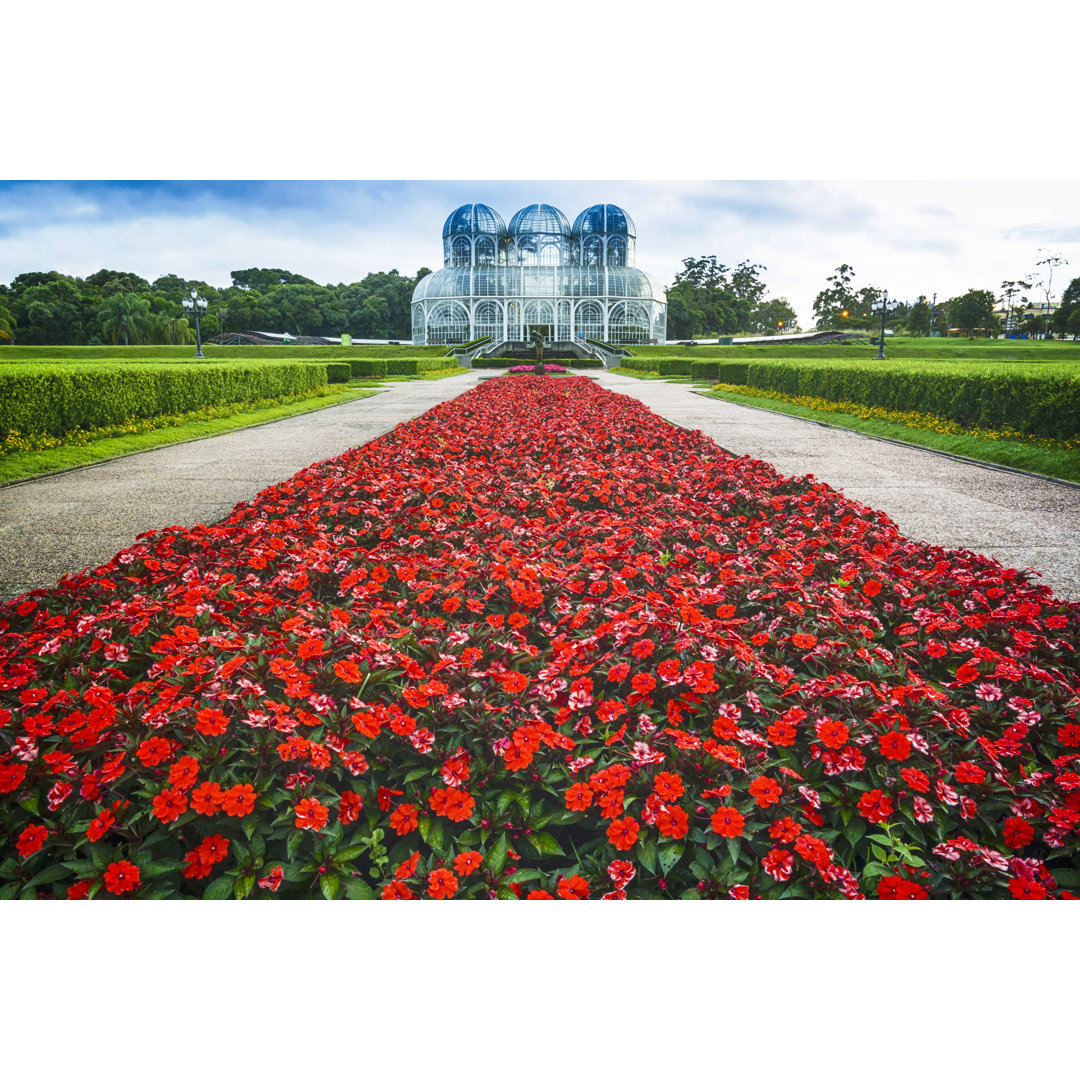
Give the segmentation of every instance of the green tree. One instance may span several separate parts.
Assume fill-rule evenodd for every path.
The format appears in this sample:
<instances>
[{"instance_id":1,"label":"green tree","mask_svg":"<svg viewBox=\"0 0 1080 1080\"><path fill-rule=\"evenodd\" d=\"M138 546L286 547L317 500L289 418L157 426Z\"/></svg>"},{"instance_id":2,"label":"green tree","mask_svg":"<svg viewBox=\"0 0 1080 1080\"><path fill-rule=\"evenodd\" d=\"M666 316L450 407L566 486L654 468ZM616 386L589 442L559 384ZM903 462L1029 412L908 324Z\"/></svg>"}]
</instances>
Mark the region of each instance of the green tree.
<instances>
[{"instance_id":1,"label":"green tree","mask_svg":"<svg viewBox=\"0 0 1080 1080\"><path fill-rule=\"evenodd\" d=\"M85 280L86 285L96 288L103 298L117 293L142 293L149 292L151 287L148 281L132 273L103 269L88 276Z\"/></svg>"},{"instance_id":2,"label":"green tree","mask_svg":"<svg viewBox=\"0 0 1080 1080\"><path fill-rule=\"evenodd\" d=\"M835 273L826 278L826 288L820 291L815 298L813 306L816 328L821 329L839 329L854 326L853 319L858 320L859 299L853 288L854 268L845 263L835 269Z\"/></svg>"},{"instance_id":3,"label":"green tree","mask_svg":"<svg viewBox=\"0 0 1080 1080\"><path fill-rule=\"evenodd\" d=\"M946 304L948 327L965 331L970 338L974 338L978 330L997 330L998 320L994 313L995 299L993 292L986 290L970 290L961 296L950 299Z\"/></svg>"},{"instance_id":4,"label":"green tree","mask_svg":"<svg viewBox=\"0 0 1080 1080\"><path fill-rule=\"evenodd\" d=\"M98 313L102 331L112 344L121 344L125 345L143 343L152 336L154 320L151 313L149 300L133 293L113 293L103 299Z\"/></svg>"},{"instance_id":5,"label":"green tree","mask_svg":"<svg viewBox=\"0 0 1080 1080\"><path fill-rule=\"evenodd\" d=\"M14 314L10 310L3 302L0 302L0 345L9 345L15 343L15 329L16 323Z\"/></svg>"},{"instance_id":6,"label":"green tree","mask_svg":"<svg viewBox=\"0 0 1080 1080\"><path fill-rule=\"evenodd\" d=\"M764 266L744 260L732 271L714 256L683 259L683 270L678 273L668 293L668 329L673 338L689 338L697 334L727 334L747 331L751 327L753 311L768 290L758 273Z\"/></svg>"},{"instance_id":7,"label":"green tree","mask_svg":"<svg viewBox=\"0 0 1080 1080\"><path fill-rule=\"evenodd\" d=\"M930 306L925 295L920 295L917 301L909 310L906 321L906 327L909 333L916 336L924 336L929 334L930 322Z\"/></svg>"},{"instance_id":8,"label":"green tree","mask_svg":"<svg viewBox=\"0 0 1080 1080\"><path fill-rule=\"evenodd\" d=\"M1032 281L1019 280L1003 280L1001 284L1001 295L997 302L1006 304L1006 309L1004 321L1004 329L1006 333L1014 332L1018 320L1014 310L1026 307L1028 303L1028 299L1024 292L1032 287Z\"/></svg>"},{"instance_id":9,"label":"green tree","mask_svg":"<svg viewBox=\"0 0 1080 1080\"><path fill-rule=\"evenodd\" d=\"M1053 275L1055 269L1068 264L1066 260L1059 254L1040 249L1036 254L1042 254L1043 258L1036 260L1036 273L1041 277L1036 286L1045 293L1046 301L1046 313L1049 318L1053 310L1052 302L1053 294ZM1048 328L1044 327L1044 332L1048 333Z\"/></svg>"},{"instance_id":10,"label":"green tree","mask_svg":"<svg viewBox=\"0 0 1080 1080\"><path fill-rule=\"evenodd\" d=\"M1051 318L1051 327L1055 332L1063 334L1073 332L1070 328L1070 321L1074 312L1080 308L1080 277L1073 279L1062 294L1061 302Z\"/></svg>"},{"instance_id":11,"label":"green tree","mask_svg":"<svg viewBox=\"0 0 1080 1080\"><path fill-rule=\"evenodd\" d=\"M749 332L756 335L771 335L794 332L797 325L797 315L786 298L782 297L761 302L753 309L749 322Z\"/></svg>"},{"instance_id":12,"label":"green tree","mask_svg":"<svg viewBox=\"0 0 1080 1080\"><path fill-rule=\"evenodd\" d=\"M88 343L88 327L94 316L94 308L89 306L80 281L51 271L36 283L25 287L18 277L13 285L12 295L15 301L13 311L16 316L20 343L27 345L78 345ZM38 275L20 275L20 278L30 278Z\"/></svg>"},{"instance_id":13,"label":"green tree","mask_svg":"<svg viewBox=\"0 0 1080 1080\"><path fill-rule=\"evenodd\" d=\"M315 281L279 268L251 268L246 270L236 270L231 272L231 278L233 286L240 289L252 289L265 294L277 286L289 284L304 285L315 285Z\"/></svg>"}]
</instances>

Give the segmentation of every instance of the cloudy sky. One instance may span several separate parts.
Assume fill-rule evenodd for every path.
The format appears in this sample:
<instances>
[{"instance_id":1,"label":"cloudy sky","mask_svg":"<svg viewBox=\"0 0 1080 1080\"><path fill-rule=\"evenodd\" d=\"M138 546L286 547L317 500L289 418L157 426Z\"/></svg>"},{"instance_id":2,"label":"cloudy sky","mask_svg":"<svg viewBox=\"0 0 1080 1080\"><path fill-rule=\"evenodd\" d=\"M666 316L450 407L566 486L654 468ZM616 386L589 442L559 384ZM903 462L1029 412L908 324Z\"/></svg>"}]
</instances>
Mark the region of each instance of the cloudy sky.
<instances>
[{"instance_id":1,"label":"cloudy sky","mask_svg":"<svg viewBox=\"0 0 1080 1080\"><path fill-rule=\"evenodd\" d=\"M638 264L669 286L686 258L713 254L730 267L745 259L762 264L770 296L788 298L806 327L811 324L813 299L835 267L845 262L856 269L856 284L873 284L904 300L923 294L946 298L972 288L997 289L1002 280L1025 277L1045 251L1059 253L1070 262L1055 280L1055 293L1080 271L1080 199L1075 181L910 180L572 181L21 181L0 183L0 281L9 282L20 272L52 269L82 277L104 267L135 272L150 280L167 272L225 287L233 270L255 266L282 267L325 284L360 280L367 272L395 268L406 274L441 265L441 228L448 213L461 203L477 201L491 205L508 221L516 210L532 202L550 202L572 219L595 202L614 202L629 211L638 228Z\"/></svg>"}]
</instances>

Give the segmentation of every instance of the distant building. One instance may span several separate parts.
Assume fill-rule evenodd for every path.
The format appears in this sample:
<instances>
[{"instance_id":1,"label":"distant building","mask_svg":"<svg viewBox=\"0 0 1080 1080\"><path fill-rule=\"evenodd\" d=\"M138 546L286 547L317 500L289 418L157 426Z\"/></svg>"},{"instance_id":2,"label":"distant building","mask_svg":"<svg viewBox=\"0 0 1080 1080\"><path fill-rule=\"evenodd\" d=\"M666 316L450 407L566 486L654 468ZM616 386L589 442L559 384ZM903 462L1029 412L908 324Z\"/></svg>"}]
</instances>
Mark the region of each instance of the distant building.
<instances>
[{"instance_id":1,"label":"distant building","mask_svg":"<svg viewBox=\"0 0 1080 1080\"><path fill-rule=\"evenodd\" d=\"M463 205L448 216L443 231L444 267L418 281L412 299L413 344L450 345L485 337L498 341L526 342L538 327L548 343L593 338L619 345L663 343L666 336L666 294L656 279L635 267L636 227L627 212L611 204L596 204L579 214L572 227L561 211L547 204L533 204L516 212L507 227L499 214L488 206L476 203Z\"/></svg>"}]
</instances>

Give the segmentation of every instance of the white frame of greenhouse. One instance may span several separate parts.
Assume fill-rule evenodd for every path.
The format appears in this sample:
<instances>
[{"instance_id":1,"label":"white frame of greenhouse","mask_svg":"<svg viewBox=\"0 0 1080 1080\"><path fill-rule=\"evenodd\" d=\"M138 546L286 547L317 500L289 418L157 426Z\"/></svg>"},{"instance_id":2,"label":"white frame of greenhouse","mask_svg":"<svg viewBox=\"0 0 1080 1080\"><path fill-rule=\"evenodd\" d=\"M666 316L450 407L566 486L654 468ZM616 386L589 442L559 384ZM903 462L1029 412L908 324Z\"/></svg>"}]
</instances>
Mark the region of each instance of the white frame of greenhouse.
<instances>
[{"instance_id":1,"label":"white frame of greenhouse","mask_svg":"<svg viewBox=\"0 0 1080 1080\"><path fill-rule=\"evenodd\" d=\"M598 204L580 213L572 228L561 211L546 204L533 204L516 213L507 228L499 214L483 204L466 204L450 214L443 229L444 267L418 281L411 303L414 345L454 345L488 336L497 341L529 341L531 328L541 326L547 343L575 341L582 336L619 345L662 343L666 340L666 295L656 278L634 267L636 229L628 214L612 204Z\"/></svg>"}]
</instances>

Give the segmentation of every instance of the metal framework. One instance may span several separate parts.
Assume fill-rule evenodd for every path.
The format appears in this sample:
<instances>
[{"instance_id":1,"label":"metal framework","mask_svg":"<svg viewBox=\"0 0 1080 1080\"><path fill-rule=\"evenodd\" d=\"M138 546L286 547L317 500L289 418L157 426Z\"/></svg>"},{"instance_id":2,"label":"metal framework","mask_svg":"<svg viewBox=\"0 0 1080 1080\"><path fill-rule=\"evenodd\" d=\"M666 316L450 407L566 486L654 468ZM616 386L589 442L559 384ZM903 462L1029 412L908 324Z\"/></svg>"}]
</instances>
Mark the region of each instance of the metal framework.
<instances>
[{"instance_id":1,"label":"metal framework","mask_svg":"<svg viewBox=\"0 0 1080 1080\"><path fill-rule=\"evenodd\" d=\"M662 343L666 335L666 296L656 279L635 267L636 227L627 213L613 204L599 204L582 211L571 226L560 210L546 204L533 204L516 212L507 227L499 214L482 203L462 205L448 217L443 230L444 267L418 281L412 300L413 343L451 345L490 335L494 340L529 341L531 331L539 327L548 343L594 337L618 345Z\"/></svg>"}]
</instances>

